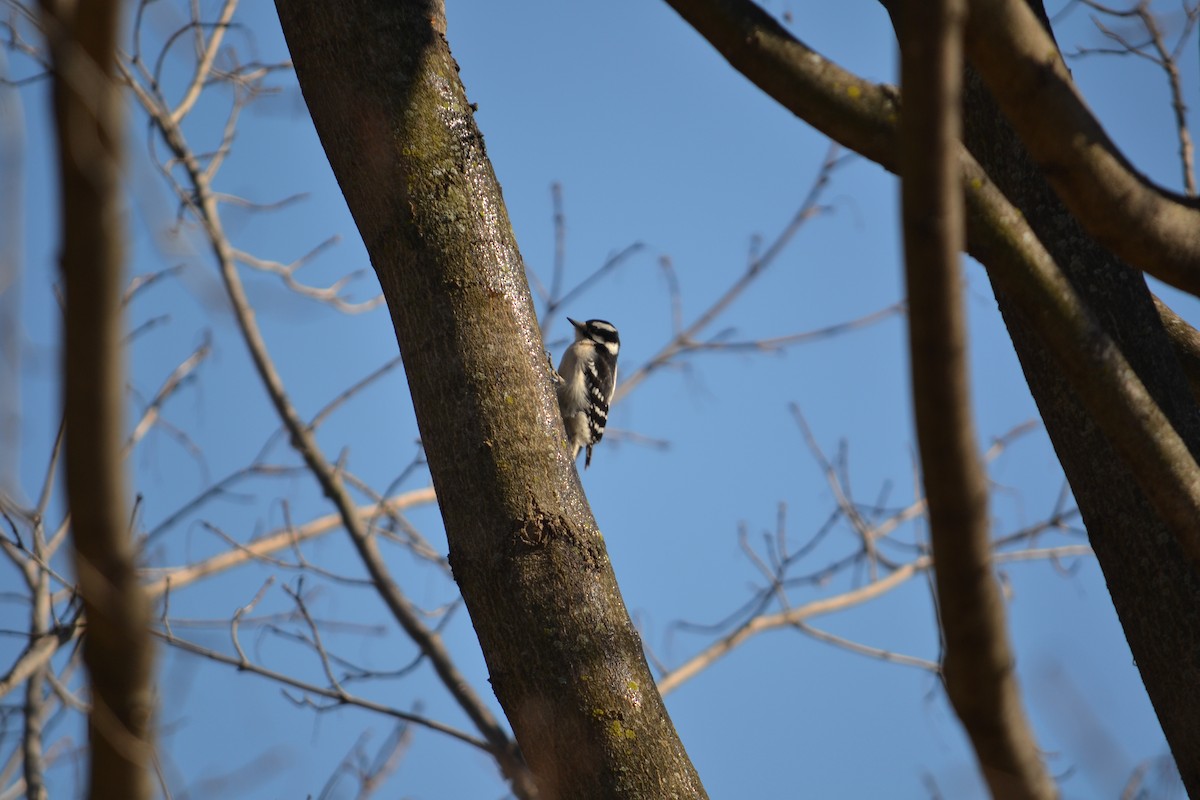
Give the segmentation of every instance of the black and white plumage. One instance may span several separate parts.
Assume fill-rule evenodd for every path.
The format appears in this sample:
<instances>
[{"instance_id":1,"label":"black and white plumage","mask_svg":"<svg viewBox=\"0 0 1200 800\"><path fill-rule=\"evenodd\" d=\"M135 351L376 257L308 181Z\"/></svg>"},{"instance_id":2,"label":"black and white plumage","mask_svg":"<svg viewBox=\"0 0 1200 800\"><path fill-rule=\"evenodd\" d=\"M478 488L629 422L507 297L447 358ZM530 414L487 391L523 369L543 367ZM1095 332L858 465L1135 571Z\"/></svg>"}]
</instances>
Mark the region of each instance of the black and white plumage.
<instances>
[{"instance_id":1,"label":"black and white plumage","mask_svg":"<svg viewBox=\"0 0 1200 800\"><path fill-rule=\"evenodd\" d=\"M595 319L581 322L568 318L575 329L575 340L565 351L558 369L557 396L573 458L577 458L580 450L586 448L585 469L590 465L592 447L601 440L605 430L609 408L616 386L619 335L614 326L607 321Z\"/></svg>"}]
</instances>

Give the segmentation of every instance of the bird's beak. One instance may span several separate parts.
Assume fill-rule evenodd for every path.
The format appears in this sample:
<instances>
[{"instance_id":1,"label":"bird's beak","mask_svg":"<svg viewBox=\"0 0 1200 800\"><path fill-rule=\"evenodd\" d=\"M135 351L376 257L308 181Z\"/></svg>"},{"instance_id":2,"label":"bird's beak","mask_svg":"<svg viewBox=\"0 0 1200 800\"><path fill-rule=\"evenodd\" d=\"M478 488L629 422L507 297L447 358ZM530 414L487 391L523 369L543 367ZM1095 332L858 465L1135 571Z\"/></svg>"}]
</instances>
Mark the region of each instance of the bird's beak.
<instances>
[{"instance_id":1,"label":"bird's beak","mask_svg":"<svg viewBox=\"0 0 1200 800\"><path fill-rule=\"evenodd\" d=\"M585 324L568 317L567 320L578 330L584 330Z\"/></svg>"}]
</instances>

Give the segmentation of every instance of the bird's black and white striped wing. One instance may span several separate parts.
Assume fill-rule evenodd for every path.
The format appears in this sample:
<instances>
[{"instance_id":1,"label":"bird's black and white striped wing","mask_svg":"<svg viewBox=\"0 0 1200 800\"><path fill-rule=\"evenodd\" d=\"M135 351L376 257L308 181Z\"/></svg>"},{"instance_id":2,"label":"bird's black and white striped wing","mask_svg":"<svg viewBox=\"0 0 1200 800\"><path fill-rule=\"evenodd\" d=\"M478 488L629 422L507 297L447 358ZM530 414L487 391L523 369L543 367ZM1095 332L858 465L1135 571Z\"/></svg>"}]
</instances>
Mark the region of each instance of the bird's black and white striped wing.
<instances>
[{"instance_id":1,"label":"bird's black and white striped wing","mask_svg":"<svg viewBox=\"0 0 1200 800\"><path fill-rule=\"evenodd\" d=\"M585 363L583 372L587 392L591 401L587 411L588 419L589 441L585 458L585 469L589 466L592 446L601 440L605 431L610 402L614 392L616 380L616 366L603 359L593 359Z\"/></svg>"}]
</instances>

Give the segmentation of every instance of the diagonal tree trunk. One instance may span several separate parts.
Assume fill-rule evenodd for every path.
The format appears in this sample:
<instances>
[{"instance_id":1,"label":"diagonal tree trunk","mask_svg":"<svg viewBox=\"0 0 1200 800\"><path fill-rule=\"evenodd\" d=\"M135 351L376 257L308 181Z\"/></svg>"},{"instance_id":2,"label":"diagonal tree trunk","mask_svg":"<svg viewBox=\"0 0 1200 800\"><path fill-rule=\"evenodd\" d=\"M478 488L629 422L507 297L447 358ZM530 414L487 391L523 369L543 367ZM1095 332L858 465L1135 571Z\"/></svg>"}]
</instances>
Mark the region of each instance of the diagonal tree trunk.
<instances>
[{"instance_id":1,"label":"diagonal tree trunk","mask_svg":"<svg viewBox=\"0 0 1200 800\"><path fill-rule=\"evenodd\" d=\"M438 2L276 0L281 22L308 107L388 300L449 542L451 563L481 644L493 686L544 798L693 798L706 796L662 703L620 594L603 542L569 457L521 259L494 175L444 37L444 11Z\"/></svg>"}]
</instances>

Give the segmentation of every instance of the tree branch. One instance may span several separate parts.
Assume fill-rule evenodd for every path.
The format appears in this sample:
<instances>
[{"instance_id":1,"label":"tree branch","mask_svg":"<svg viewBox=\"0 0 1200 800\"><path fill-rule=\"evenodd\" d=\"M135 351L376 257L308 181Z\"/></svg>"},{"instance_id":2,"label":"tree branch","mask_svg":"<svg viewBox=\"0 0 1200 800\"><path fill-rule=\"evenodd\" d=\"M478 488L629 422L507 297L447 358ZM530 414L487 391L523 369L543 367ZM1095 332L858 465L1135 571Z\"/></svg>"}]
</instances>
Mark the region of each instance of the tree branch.
<instances>
[{"instance_id":1,"label":"tree branch","mask_svg":"<svg viewBox=\"0 0 1200 800\"><path fill-rule=\"evenodd\" d=\"M1200 669L1179 661L1177 652L1193 639L1200 600L1200 534L1196 528L1200 483L1188 446L1200 446L1195 411L1176 361L1171 356L1142 278L1085 236L1048 190L998 115L975 111L966 117L977 133L971 145L1006 180L1002 192L969 153L961 154L963 188L968 199L968 251L986 266L1032 391L1075 493L1143 679L1188 787L1200 792L1200 736L1186 708L1200 685ZM837 68L800 43L750 0L667 0L738 69L788 109L842 143L896 172L894 95ZM1033 231L1047 237L1072 276L1068 281ZM883 0L895 20L907 3ZM1098 321L1088 306L1104 311ZM1019 198L1019 211L1008 197Z\"/></svg>"},{"instance_id":2,"label":"tree branch","mask_svg":"<svg viewBox=\"0 0 1200 800\"><path fill-rule=\"evenodd\" d=\"M1156 310L1171 341L1172 347L1190 387L1193 398L1200 404L1200 332L1184 320L1156 295L1153 299Z\"/></svg>"},{"instance_id":3,"label":"tree branch","mask_svg":"<svg viewBox=\"0 0 1200 800\"><path fill-rule=\"evenodd\" d=\"M266 535L246 544L219 554L200 562L164 570L160 577L146 585L148 596L157 597L168 591L174 591L194 583L204 578L320 536L337 529L345 523L340 512L313 519L298 527L290 527ZM375 504L365 505L355 509L356 516L361 519L400 511L407 508L433 502L436 498L431 487L406 493Z\"/></svg>"},{"instance_id":4,"label":"tree branch","mask_svg":"<svg viewBox=\"0 0 1200 800\"><path fill-rule=\"evenodd\" d=\"M1024 0L983 0L972 3L966 38L969 57L1003 111L1067 208L1094 237L1126 262L1194 295L1200 295L1200 211L1194 201L1159 188L1133 167L1108 136L1078 92L1050 34Z\"/></svg>"},{"instance_id":5,"label":"tree branch","mask_svg":"<svg viewBox=\"0 0 1200 800\"><path fill-rule=\"evenodd\" d=\"M815 617L858 606L880 597L925 573L932 567L933 559L928 556L921 556L882 577L850 591L816 600L772 614L756 614L677 667L665 673L658 681L660 691L665 695L675 690L753 637L772 630L794 627ZM1092 550L1086 545L1064 545L1050 548L1025 550L1005 553L994 552L990 558L993 564L1009 561L1062 558L1088 555Z\"/></svg>"},{"instance_id":6,"label":"tree branch","mask_svg":"<svg viewBox=\"0 0 1200 800\"><path fill-rule=\"evenodd\" d=\"M967 193L972 254L989 266L989 274L998 287L1024 310L1027 321L1051 352L1086 409L1130 466L1134 478L1169 529L1196 571L1200 569L1200 472L1188 446L1108 332L1104 330L1036 236L1028 230L1022 216L978 166L966 176L976 190Z\"/></svg>"},{"instance_id":7,"label":"tree branch","mask_svg":"<svg viewBox=\"0 0 1200 800\"><path fill-rule=\"evenodd\" d=\"M957 159L968 212L968 251L984 264L993 280L1022 308L1025 321L1036 330L1083 403L1114 446L1131 465L1133 476L1175 536L1196 571L1200 569L1200 471L1187 446L1109 333L1101 326L1031 229L1025 215L1011 204L971 154L960 146ZM740 71L804 120L896 173L897 106L891 94L840 69L804 46L750 0L666 0ZM847 92L862 103L846 103Z\"/></svg>"},{"instance_id":8,"label":"tree branch","mask_svg":"<svg viewBox=\"0 0 1200 800\"><path fill-rule=\"evenodd\" d=\"M170 645L186 652L223 664L234 667L239 671L260 676L282 685L291 687L307 694L328 699L340 706L356 707L379 714L415 724L443 734L484 751L492 753L491 744L431 718L399 710L350 693L335 683L329 688L301 680L250 661L240 650L236 658L176 636L168 631L155 631L154 635Z\"/></svg>"},{"instance_id":9,"label":"tree branch","mask_svg":"<svg viewBox=\"0 0 1200 800\"><path fill-rule=\"evenodd\" d=\"M1039 756L1036 741L1022 707L1000 590L991 571L987 481L977 449L970 399L966 325L959 254L964 245L963 206L957 154L961 135L962 30L967 12L965 0L932 0L909 5L898 29L901 45L901 76L905 102L901 122L902 205L913 403L935 564L937 604L944 641L943 678L950 699L969 736L984 777L994 798L1053 798L1058 793Z\"/></svg>"},{"instance_id":10,"label":"tree branch","mask_svg":"<svg viewBox=\"0 0 1200 800\"><path fill-rule=\"evenodd\" d=\"M91 683L92 709L89 718L89 785L92 796L118 796L134 800L150 796L153 648L148 636L149 604L137 578L121 452L124 423L124 366L122 362L122 313L123 223L120 210L120 178L122 166L123 105L115 71L119 2L64 3L43 0L43 22L54 66L53 94L60 170L63 235L61 265L65 289L63 380L66 482L75 551L75 568L88 622L83 652Z\"/></svg>"}]
</instances>

